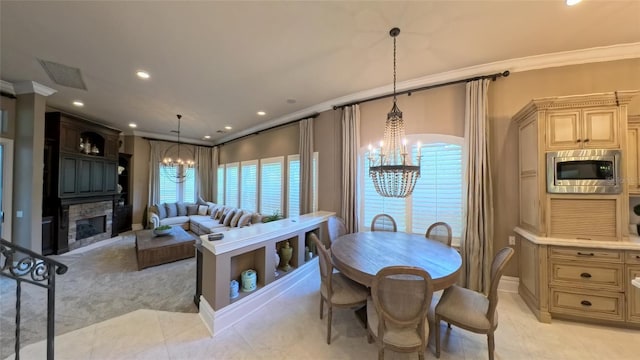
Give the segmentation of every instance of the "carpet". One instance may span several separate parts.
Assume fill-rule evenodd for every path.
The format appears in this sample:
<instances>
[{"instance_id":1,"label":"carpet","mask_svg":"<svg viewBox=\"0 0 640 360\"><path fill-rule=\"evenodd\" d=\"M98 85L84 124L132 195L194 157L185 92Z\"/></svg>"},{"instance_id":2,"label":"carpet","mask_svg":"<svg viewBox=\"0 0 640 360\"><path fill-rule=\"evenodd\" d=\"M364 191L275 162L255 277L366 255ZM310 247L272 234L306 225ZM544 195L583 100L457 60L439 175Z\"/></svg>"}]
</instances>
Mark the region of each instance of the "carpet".
<instances>
[{"instance_id":1,"label":"carpet","mask_svg":"<svg viewBox=\"0 0 640 360\"><path fill-rule=\"evenodd\" d=\"M65 275L56 275L55 320L55 333L58 335L137 310L144 309L194 313L198 311L192 300L195 293L196 263L194 258L148 268L138 271L135 250L135 238L133 233L126 233L122 239L89 251L50 256L51 258L63 263L70 268ZM21 347L42 340L46 339L46 290L23 282L21 300ZM0 276L0 358L4 358L14 352L15 316L15 281Z\"/></svg>"}]
</instances>

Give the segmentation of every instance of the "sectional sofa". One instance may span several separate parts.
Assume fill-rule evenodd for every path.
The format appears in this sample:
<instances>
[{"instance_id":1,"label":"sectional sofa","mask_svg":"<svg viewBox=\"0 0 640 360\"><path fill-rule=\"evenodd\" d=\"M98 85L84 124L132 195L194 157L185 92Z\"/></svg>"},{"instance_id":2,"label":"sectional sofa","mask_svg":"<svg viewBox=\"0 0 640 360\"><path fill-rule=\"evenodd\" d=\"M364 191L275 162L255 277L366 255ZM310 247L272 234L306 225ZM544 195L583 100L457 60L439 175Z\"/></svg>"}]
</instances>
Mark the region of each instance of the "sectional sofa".
<instances>
[{"instance_id":1,"label":"sectional sofa","mask_svg":"<svg viewBox=\"0 0 640 360\"><path fill-rule=\"evenodd\" d=\"M149 212L149 217L150 226L153 228L163 225L178 225L198 235L209 234L209 233L227 231L263 222L263 217L261 214L232 207L217 204L210 202L205 202L196 204L176 202L178 203L169 203L157 204L150 207Z\"/></svg>"}]
</instances>

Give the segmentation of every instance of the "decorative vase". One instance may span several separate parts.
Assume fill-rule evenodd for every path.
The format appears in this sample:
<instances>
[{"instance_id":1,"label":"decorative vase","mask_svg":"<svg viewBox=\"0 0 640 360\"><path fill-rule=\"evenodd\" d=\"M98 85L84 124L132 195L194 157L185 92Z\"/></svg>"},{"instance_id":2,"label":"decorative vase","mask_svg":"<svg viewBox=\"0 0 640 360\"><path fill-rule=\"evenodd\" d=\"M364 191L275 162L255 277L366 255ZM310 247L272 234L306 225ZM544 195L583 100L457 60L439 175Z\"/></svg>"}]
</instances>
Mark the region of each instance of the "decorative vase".
<instances>
[{"instance_id":1,"label":"decorative vase","mask_svg":"<svg viewBox=\"0 0 640 360\"><path fill-rule=\"evenodd\" d=\"M275 270L274 274L277 278L278 274L277 270L280 262L280 255L279 257L277 249L274 249L275 261Z\"/></svg>"},{"instance_id":2,"label":"decorative vase","mask_svg":"<svg viewBox=\"0 0 640 360\"><path fill-rule=\"evenodd\" d=\"M255 290L257 286L257 275L255 270L251 269L247 270L246 270L241 273L242 289L243 292L249 292Z\"/></svg>"},{"instance_id":3,"label":"decorative vase","mask_svg":"<svg viewBox=\"0 0 640 360\"><path fill-rule=\"evenodd\" d=\"M239 285L238 281L234 280L231 280L230 285L230 298L233 299L239 296Z\"/></svg>"},{"instance_id":4,"label":"decorative vase","mask_svg":"<svg viewBox=\"0 0 640 360\"><path fill-rule=\"evenodd\" d=\"M291 266L289 265L289 261L291 260L293 249L290 245L288 241L285 241L284 245L280 247L279 251L280 253L280 264L279 266L282 270L287 271L291 270Z\"/></svg>"},{"instance_id":5,"label":"decorative vase","mask_svg":"<svg viewBox=\"0 0 640 360\"><path fill-rule=\"evenodd\" d=\"M313 256L312 255L311 251L310 251L308 246L305 246L305 261L307 261L311 260Z\"/></svg>"}]
</instances>

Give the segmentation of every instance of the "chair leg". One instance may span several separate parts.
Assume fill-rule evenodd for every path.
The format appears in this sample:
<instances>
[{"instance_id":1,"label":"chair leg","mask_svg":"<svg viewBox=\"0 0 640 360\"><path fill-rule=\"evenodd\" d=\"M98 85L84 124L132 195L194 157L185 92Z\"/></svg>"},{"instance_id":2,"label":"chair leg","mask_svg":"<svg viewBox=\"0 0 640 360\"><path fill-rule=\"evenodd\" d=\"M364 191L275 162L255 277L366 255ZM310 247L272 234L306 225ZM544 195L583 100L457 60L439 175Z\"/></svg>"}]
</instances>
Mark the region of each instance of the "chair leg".
<instances>
[{"instance_id":1,"label":"chair leg","mask_svg":"<svg viewBox=\"0 0 640 360\"><path fill-rule=\"evenodd\" d=\"M327 344L330 344L331 338L331 332L332 314L332 308L331 304L328 304L328 308L327 335Z\"/></svg>"},{"instance_id":2,"label":"chair leg","mask_svg":"<svg viewBox=\"0 0 640 360\"><path fill-rule=\"evenodd\" d=\"M494 334L492 331L487 334L488 340L488 350L489 360L494 360L494 353L495 345L494 338Z\"/></svg>"},{"instance_id":3,"label":"chair leg","mask_svg":"<svg viewBox=\"0 0 640 360\"><path fill-rule=\"evenodd\" d=\"M380 346L379 348L378 355L378 360L384 360L384 348Z\"/></svg>"},{"instance_id":4,"label":"chair leg","mask_svg":"<svg viewBox=\"0 0 640 360\"><path fill-rule=\"evenodd\" d=\"M440 358L440 317L437 315L435 315L434 323L435 333L435 340L436 350L435 352L436 358Z\"/></svg>"},{"instance_id":5,"label":"chair leg","mask_svg":"<svg viewBox=\"0 0 640 360\"><path fill-rule=\"evenodd\" d=\"M367 331L367 340L369 344L373 343L373 338L370 331Z\"/></svg>"},{"instance_id":6,"label":"chair leg","mask_svg":"<svg viewBox=\"0 0 640 360\"><path fill-rule=\"evenodd\" d=\"M424 352L425 351L420 351L418 352L419 360L423 360L425 359Z\"/></svg>"},{"instance_id":7,"label":"chair leg","mask_svg":"<svg viewBox=\"0 0 640 360\"><path fill-rule=\"evenodd\" d=\"M323 317L323 310L324 300L322 296L321 295L320 302L320 318L322 321Z\"/></svg>"}]
</instances>

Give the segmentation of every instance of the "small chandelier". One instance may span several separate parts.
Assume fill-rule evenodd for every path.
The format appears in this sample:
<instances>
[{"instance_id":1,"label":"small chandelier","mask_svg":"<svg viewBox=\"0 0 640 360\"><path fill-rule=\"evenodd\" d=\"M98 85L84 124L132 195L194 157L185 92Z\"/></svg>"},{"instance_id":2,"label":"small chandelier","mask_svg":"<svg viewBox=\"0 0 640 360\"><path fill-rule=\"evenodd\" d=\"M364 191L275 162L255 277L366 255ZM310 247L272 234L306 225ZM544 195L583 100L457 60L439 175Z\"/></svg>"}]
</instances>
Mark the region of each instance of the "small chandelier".
<instances>
[{"instance_id":1,"label":"small chandelier","mask_svg":"<svg viewBox=\"0 0 640 360\"><path fill-rule=\"evenodd\" d=\"M180 138L181 130L181 119L182 115L177 114L178 122L178 130L171 132L176 132L178 136L177 153L177 158L173 159L167 156L164 157L161 162L165 167L164 175L173 182L179 183L183 182L189 178L192 172L186 170L195 167L195 163L192 159L183 160L181 157L181 142ZM174 147L170 147L165 153L166 154Z\"/></svg>"},{"instance_id":2,"label":"small chandelier","mask_svg":"<svg viewBox=\"0 0 640 360\"><path fill-rule=\"evenodd\" d=\"M399 28L390 29L390 35L393 39L394 48L393 57L393 106L387 117L384 134L384 140L380 144L379 154L369 144L369 173L377 193L384 197L404 198L412 194L417 180L420 176L420 170L421 148L418 142L417 165L412 165L410 156L408 156L404 125L402 114L396 103L396 38L400 32Z\"/></svg>"}]
</instances>

